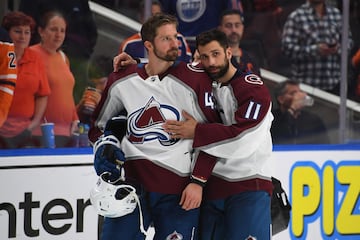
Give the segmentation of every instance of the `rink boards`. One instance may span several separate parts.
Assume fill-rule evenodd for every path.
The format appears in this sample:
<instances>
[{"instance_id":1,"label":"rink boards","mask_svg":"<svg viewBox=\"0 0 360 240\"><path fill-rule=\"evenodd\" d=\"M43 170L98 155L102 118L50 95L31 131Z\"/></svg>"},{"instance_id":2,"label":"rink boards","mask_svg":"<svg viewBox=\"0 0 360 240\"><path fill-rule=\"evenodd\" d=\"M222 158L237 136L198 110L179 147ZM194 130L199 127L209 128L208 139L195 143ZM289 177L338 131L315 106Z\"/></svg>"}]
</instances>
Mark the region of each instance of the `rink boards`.
<instances>
[{"instance_id":1,"label":"rink boards","mask_svg":"<svg viewBox=\"0 0 360 240\"><path fill-rule=\"evenodd\" d=\"M48 150L30 149L10 151L0 150L0 239L57 239L96 240L98 233L98 218L89 201L89 191L96 182L97 178L92 165L93 157L91 148L82 148L78 149L54 149ZM284 188L288 194L292 207L291 221L287 230L274 236L274 240L303 239L360 239L360 145L325 145L321 146L274 146L274 176L281 180Z\"/></svg>"}]
</instances>

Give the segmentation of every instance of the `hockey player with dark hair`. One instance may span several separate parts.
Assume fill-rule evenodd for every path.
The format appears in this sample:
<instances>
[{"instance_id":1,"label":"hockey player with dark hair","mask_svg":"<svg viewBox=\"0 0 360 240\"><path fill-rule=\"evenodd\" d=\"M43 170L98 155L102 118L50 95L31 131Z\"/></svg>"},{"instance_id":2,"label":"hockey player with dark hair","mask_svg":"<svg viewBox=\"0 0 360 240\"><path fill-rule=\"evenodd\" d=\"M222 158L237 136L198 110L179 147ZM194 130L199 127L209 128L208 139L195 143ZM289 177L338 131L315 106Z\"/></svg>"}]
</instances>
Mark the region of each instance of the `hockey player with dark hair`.
<instances>
[{"instance_id":1,"label":"hockey player with dark hair","mask_svg":"<svg viewBox=\"0 0 360 240\"><path fill-rule=\"evenodd\" d=\"M270 131L271 123L273 119L271 112L271 97L265 85L259 76L252 74L244 74L231 63L232 52L228 45L226 35L222 32L216 29L199 34L196 39L197 47L201 61L207 73L213 80L213 92L217 110L219 111L224 125L216 123L199 123L190 114L183 112L186 121L176 121L168 120L164 127L175 138L194 139L193 147L206 152L219 158L204 189L204 201L201 208L200 221L200 238L205 240L210 239L222 240L239 239L257 239L266 240L271 238L271 196L272 192L271 169L272 141Z\"/></svg>"},{"instance_id":2,"label":"hockey player with dark hair","mask_svg":"<svg viewBox=\"0 0 360 240\"><path fill-rule=\"evenodd\" d=\"M114 158L123 162L126 178L134 179L143 186L145 193L139 198L146 230L151 223L155 229L155 240L173 239L196 240L198 231L199 209L202 198L202 187L211 173L211 167L217 159L199 151L194 152L192 148L192 140L182 139L174 139L161 127L167 119L181 120L181 110L189 112L200 122L220 122L220 117L214 109L211 97L211 81L206 73L202 70L185 63L176 61L178 55L177 24L176 18L170 15L158 14L148 19L144 24L141 30L141 35L148 54L149 62L145 64L132 65L115 73L111 74L99 104L94 113L94 123L89 132L89 137L92 142L96 142L94 165L98 175L108 172L112 173L114 180L120 173ZM102 231L102 240L124 240L145 239L144 234L140 231L139 210L135 211L124 216L112 218L106 216ZM126 130L126 135L122 140L114 135L120 135L112 132L116 128L106 127L109 119L125 113L127 120L126 128L121 126L121 130ZM199 167L193 169L192 165L197 161ZM108 142L99 146L104 141Z\"/></svg>"}]
</instances>

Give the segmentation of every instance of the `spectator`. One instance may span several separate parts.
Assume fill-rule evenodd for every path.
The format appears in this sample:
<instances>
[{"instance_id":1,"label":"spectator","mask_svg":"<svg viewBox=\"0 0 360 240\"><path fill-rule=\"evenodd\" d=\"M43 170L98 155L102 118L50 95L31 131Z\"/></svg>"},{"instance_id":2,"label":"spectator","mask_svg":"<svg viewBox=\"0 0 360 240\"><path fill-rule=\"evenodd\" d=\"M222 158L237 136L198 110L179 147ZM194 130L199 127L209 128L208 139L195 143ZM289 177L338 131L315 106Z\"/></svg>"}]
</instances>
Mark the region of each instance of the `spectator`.
<instances>
[{"instance_id":1,"label":"spectator","mask_svg":"<svg viewBox=\"0 0 360 240\"><path fill-rule=\"evenodd\" d=\"M66 26L65 19L61 13L51 11L46 13L45 13L41 21L40 20L38 30L41 37L41 43L31 46L30 48L38 53L42 58L44 63L51 91L51 94L48 98L48 102L44 117L45 121L54 123L55 143L57 147L67 147L71 139L70 136L78 130L78 124L79 120L77 114L73 94L75 80L69 66L69 60L60 48L65 38ZM32 135L41 136L41 132L40 129L36 129Z\"/></svg>"},{"instance_id":2,"label":"spectator","mask_svg":"<svg viewBox=\"0 0 360 240\"><path fill-rule=\"evenodd\" d=\"M341 56L340 47L342 27L342 18L341 14L337 8L326 5L324 0L309 0L290 14L284 26L282 40L282 45L283 53L291 59L292 67L292 79L302 83L308 84L312 86L334 94L339 94L339 88L341 69ZM351 47L351 41L349 38L349 51Z\"/></svg>"},{"instance_id":3,"label":"spectator","mask_svg":"<svg viewBox=\"0 0 360 240\"><path fill-rule=\"evenodd\" d=\"M274 144L329 144L330 142L326 127L321 118L305 109L305 105L304 100L307 94L301 90L298 82L293 80L286 80L278 85L275 91L275 97L279 107L273 110L274 120L271 129Z\"/></svg>"},{"instance_id":4,"label":"spectator","mask_svg":"<svg viewBox=\"0 0 360 240\"><path fill-rule=\"evenodd\" d=\"M90 9L88 0L50 0L52 1L44 0L20 0L19 10L33 17L38 25L41 18L45 12L53 11L57 11L61 12L67 21L67 28L66 37L63 43L63 49L70 60L71 71L72 71L76 81L75 83L74 96L76 103L80 100L83 89L89 84L88 75L87 77L89 61L97 41L97 27ZM40 36L35 34L32 44L40 42Z\"/></svg>"},{"instance_id":5,"label":"spectator","mask_svg":"<svg viewBox=\"0 0 360 240\"><path fill-rule=\"evenodd\" d=\"M192 52L196 51L195 50L195 43L193 38L200 33L209 29L216 28L219 24L220 15L224 10L229 9L237 9L242 11L242 6L240 0L204 0L200 1L192 0L187 1L179 0L174 0L170 1L166 0L160 0L163 7L163 12L176 16L179 22L179 26L178 30L186 37L190 45Z\"/></svg>"},{"instance_id":6,"label":"spectator","mask_svg":"<svg viewBox=\"0 0 360 240\"><path fill-rule=\"evenodd\" d=\"M14 47L6 30L1 27L0 30L0 127L2 126L6 119L10 109L14 93L17 75L16 62Z\"/></svg>"},{"instance_id":7,"label":"spectator","mask_svg":"<svg viewBox=\"0 0 360 240\"><path fill-rule=\"evenodd\" d=\"M0 148L20 148L30 146L39 146L39 144L33 143L31 138L32 130L39 126L46 108L48 95L50 94L50 90L47 77L42 60L38 54L33 50L28 48L30 42L31 34L35 28L35 21L30 17L21 12L14 11L7 14L3 17L2 25L8 32L14 44L18 70L17 77L17 85L8 117L4 124L0 129Z\"/></svg>"},{"instance_id":8,"label":"spectator","mask_svg":"<svg viewBox=\"0 0 360 240\"><path fill-rule=\"evenodd\" d=\"M134 58L147 58L147 53L142 41L140 33L136 33L123 41L120 46L119 53L125 52ZM182 34L178 33L179 47L179 55L178 60L181 60L185 62L190 62L192 59L192 54L190 49L185 38ZM161 5L159 1L153 0L151 7L151 16L162 12ZM144 4L143 0L140 4L139 13L139 19L143 24L144 20Z\"/></svg>"},{"instance_id":9,"label":"spectator","mask_svg":"<svg viewBox=\"0 0 360 240\"><path fill-rule=\"evenodd\" d=\"M93 87L87 87L84 92L81 100L77 105L77 113L79 117L81 123L84 123L90 125L90 118L95 108L100 101L101 95L106 85L108 79L108 75L112 72L112 59L102 55L98 55L100 56L93 57L89 67L89 78L91 82Z\"/></svg>"},{"instance_id":10,"label":"spectator","mask_svg":"<svg viewBox=\"0 0 360 240\"><path fill-rule=\"evenodd\" d=\"M260 71L256 64L254 64L252 59L247 52L243 50L240 46L240 42L243 35L244 28L243 21L242 13L238 10L233 9L229 9L224 11L221 15L220 19L219 30L225 33L227 37L229 46L232 52L232 61L235 66L240 69L244 72L253 72L259 75Z\"/></svg>"}]
</instances>

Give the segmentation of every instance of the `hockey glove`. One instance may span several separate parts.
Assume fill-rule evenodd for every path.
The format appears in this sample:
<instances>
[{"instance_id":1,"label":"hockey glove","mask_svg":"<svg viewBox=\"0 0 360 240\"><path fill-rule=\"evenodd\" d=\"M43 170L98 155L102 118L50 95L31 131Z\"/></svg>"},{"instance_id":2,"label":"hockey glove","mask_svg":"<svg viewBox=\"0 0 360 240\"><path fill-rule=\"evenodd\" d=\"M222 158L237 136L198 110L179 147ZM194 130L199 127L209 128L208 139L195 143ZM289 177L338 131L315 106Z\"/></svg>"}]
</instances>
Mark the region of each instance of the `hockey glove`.
<instances>
[{"instance_id":1,"label":"hockey glove","mask_svg":"<svg viewBox=\"0 0 360 240\"><path fill-rule=\"evenodd\" d=\"M125 161L125 157L123 152L120 147L120 142L114 135L105 136L100 138L94 145L94 150L95 156L94 163L94 167L98 176L104 172L110 172L113 178L115 179L120 177L120 165Z\"/></svg>"},{"instance_id":2,"label":"hockey glove","mask_svg":"<svg viewBox=\"0 0 360 240\"><path fill-rule=\"evenodd\" d=\"M104 134L105 136L110 135L114 135L117 139L121 141L124 136L126 135L127 125L127 117L123 115L119 115L121 116L113 117L112 119L108 120L105 127Z\"/></svg>"},{"instance_id":3,"label":"hockey glove","mask_svg":"<svg viewBox=\"0 0 360 240\"><path fill-rule=\"evenodd\" d=\"M94 166L97 173L99 175L106 171L112 173L112 177L117 178L120 174L120 165L125 161L125 157L122 151L120 146L120 142L126 133L127 125L127 117L123 115L114 117L108 121L105 127L104 133L104 137L100 138L94 145L94 151L95 155Z\"/></svg>"}]
</instances>

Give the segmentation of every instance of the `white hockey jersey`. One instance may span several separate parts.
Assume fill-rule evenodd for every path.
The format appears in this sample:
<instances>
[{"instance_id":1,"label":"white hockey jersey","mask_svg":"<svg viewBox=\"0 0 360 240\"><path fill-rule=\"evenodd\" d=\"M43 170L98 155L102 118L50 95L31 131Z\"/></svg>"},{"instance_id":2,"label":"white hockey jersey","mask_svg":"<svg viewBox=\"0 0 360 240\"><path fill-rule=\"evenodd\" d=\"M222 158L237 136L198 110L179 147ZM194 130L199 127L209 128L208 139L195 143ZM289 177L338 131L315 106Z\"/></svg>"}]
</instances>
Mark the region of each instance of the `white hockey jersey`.
<instances>
[{"instance_id":1,"label":"white hockey jersey","mask_svg":"<svg viewBox=\"0 0 360 240\"><path fill-rule=\"evenodd\" d=\"M208 181L205 189L206 197L210 199L224 198L230 195L244 191L261 190L268 191L271 195L272 189L271 177L272 175L271 165L272 151L272 142L270 129L273 118L271 111L271 97L261 78L254 74L249 74L245 75L238 71L232 79L227 84L213 84L215 101L217 110L220 112L224 125L214 124L198 124L195 131L194 147L195 147L219 158L213 170L212 175Z\"/></svg>"},{"instance_id":2,"label":"white hockey jersey","mask_svg":"<svg viewBox=\"0 0 360 240\"><path fill-rule=\"evenodd\" d=\"M181 62L177 62L163 74L154 76L147 76L143 65L133 65L120 72L110 75L109 82L98 107L95 112L96 118L95 126L99 130L103 130L108 120L126 111L128 119L127 134L121 145L126 157L125 168L127 176L135 179L144 185L147 190L163 193L179 194L189 181L189 176L192 169L192 157L211 159L215 159L203 153L193 155L192 140L172 140L162 127L166 119L182 120L181 111L185 110L193 116L200 122L219 122L220 118L214 108L211 96L211 82L207 75L201 70L192 68L191 66ZM95 136L94 129L90 135Z\"/></svg>"}]
</instances>

